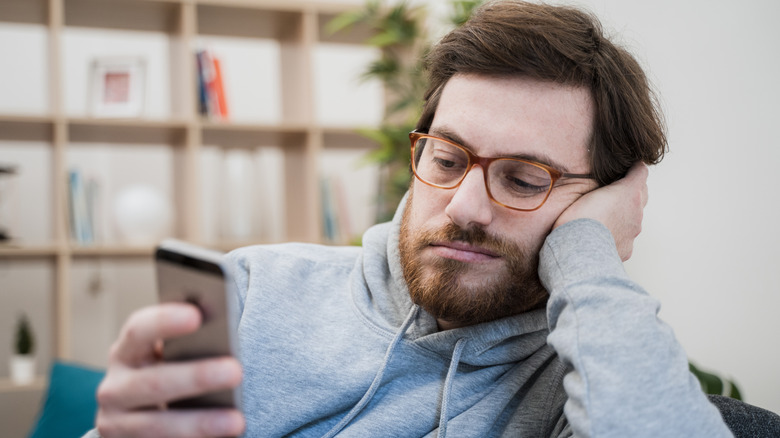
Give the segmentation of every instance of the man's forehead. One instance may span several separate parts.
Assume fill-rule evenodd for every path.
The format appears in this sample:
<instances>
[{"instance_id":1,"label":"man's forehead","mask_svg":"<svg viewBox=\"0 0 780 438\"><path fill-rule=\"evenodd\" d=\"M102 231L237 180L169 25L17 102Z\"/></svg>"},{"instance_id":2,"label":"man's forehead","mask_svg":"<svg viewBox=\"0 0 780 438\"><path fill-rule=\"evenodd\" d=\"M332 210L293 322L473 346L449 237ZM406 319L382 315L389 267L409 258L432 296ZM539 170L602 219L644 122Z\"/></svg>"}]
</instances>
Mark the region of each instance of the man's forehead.
<instances>
[{"instance_id":1,"label":"man's forehead","mask_svg":"<svg viewBox=\"0 0 780 438\"><path fill-rule=\"evenodd\" d=\"M519 77L501 77L459 74L452 77L444 87L429 133L449 139L469 148L476 154L487 157L510 156L542 162L565 172L585 173L589 171L589 148L593 126L593 105L590 91L584 87L577 87Z\"/></svg>"},{"instance_id":2,"label":"man's forehead","mask_svg":"<svg viewBox=\"0 0 780 438\"><path fill-rule=\"evenodd\" d=\"M434 126L430 129L429 134L452 141L470 150L475 154L487 157L497 157L514 158L532 161L547 165L566 173L571 172L565 164L554 159L543 150L534 152L522 151L517 147L512 147L511 142L501 149L507 152L501 152L497 155L491 155L489 156L481 154L479 145L472 145L461 137L457 132L457 128L442 125L440 126Z\"/></svg>"}]
</instances>

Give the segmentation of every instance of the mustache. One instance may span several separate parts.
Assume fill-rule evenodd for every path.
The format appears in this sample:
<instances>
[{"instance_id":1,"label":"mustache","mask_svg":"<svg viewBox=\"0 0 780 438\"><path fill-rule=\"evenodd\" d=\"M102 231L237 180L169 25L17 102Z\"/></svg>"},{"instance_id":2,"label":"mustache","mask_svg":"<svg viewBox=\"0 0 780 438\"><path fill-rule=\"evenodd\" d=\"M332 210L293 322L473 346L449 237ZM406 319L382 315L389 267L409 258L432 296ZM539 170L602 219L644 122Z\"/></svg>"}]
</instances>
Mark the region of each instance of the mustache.
<instances>
[{"instance_id":1,"label":"mustache","mask_svg":"<svg viewBox=\"0 0 780 438\"><path fill-rule=\"evenodd\" d=\"M496 253L501 256L505 256L518 252L519 248L506 240L490 234L480 227L462 228L453 223L449 223L439 229L425 232L420 236L418 249L422 249L435 242L447 242L458 241L481 247Z\"/></svg>"}]
</instances>

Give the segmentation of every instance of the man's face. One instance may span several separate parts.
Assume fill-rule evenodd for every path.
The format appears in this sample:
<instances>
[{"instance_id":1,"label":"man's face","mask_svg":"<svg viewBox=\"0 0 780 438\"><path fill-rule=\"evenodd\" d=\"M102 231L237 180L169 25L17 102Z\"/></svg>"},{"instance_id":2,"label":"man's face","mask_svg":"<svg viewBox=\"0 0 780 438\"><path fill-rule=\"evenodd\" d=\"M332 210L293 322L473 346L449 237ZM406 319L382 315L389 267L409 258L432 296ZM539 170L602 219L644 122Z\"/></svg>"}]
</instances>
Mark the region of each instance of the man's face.
<instances>
[{"instance_id":1,"label":"man's face","mask_svg":"<svg viewBox=\"0 0 780 438\"><path fill-rule=\"evenodd\" d=\"M558 216L578 198L596 186L595 181L584 179L563 179L557 183L544 205L536 211L526 212L510 210L491 201L485 187L482 167L476 166L468 173L458 188L448 190L431 187L414 178L403 219L400 239L401 261L412 299L436 317L442 329L470 325L524 312L544 304L547 294L540 284L537 274L539 250ZM429 133L459 143L481 157L519 156L550 165L564 172L586 174L590 172L587 147L591 136L593 108L589 90L516 77L493 77L473 75L455 75L445 85Z\"/></svg>"}]
</instances>

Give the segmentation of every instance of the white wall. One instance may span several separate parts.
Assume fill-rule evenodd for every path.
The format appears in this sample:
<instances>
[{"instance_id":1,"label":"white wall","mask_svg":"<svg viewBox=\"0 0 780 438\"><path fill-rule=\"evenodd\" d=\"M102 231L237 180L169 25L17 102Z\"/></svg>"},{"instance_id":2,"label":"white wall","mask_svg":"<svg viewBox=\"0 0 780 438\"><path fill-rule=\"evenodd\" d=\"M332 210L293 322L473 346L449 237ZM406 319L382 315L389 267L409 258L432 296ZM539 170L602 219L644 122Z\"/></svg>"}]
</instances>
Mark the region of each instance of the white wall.
<instances>
[{"instance_id":1,"label":"white wall","mask_svg":"<svg viewBox=\"0 0 780 438\"><path fill-rule=\"evenodd\" d=\"M581 3L600 16L606 28L616 33L644 65L659 92L668 121L670 150L664 161L650 172L650 201L645 211L644 230L637 241L633 258L626 265L630 274L663 304L660 317L671 325L694 363L734 378L741 385L746 401L780 413L780 317L780 243L777 170L780 163L780 82L780 28L775 21L780 12L780 3L774 0L731 1L719 0L658 0L654 1L594 0Z\"/></svg>"}]
</instances>

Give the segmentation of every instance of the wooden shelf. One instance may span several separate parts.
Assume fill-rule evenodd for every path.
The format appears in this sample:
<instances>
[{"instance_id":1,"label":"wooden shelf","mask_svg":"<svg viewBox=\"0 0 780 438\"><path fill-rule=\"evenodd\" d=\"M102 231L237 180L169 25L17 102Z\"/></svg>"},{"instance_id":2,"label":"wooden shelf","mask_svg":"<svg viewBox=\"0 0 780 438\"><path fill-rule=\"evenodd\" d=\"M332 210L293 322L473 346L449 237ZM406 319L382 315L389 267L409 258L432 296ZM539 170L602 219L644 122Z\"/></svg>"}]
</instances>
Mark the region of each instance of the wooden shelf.
<instances>
[{"instance_id":1,"label":"wooden shelf","mask_svg":"<svg viewBox=\"0 0 780 438\"><path fill-rule=\"evenodd\" d=\"M367 28L329 36L325 25L339 13L361 5L309 1L255 0L0 0L0 23L28 23L45 26L48 104L45 114L0 113L0 141L11 142L18 151L20 144L45 143L51 150L37 153L46 157L46 174L51 196L19 196L26 202L49 203L43 210L52 212L51 230L45 230L49 244L0 246L0 261L51 259L51 312L54 318L51 336L53 358L72 359L74 339L72 314L78 295L72 288L82 287L78 276L91 259L121 259L117 264L136 267L154 255L152 245L101 244L93 246L79 246L69 243L67 172L90 154L109 156L115 147L123 154L134 153L137 144L146 152L160 146L176 150L159 153L170 160L170 187L174 201L175 233L180 239L202 244L206 239L201 192L204 181L201 164L211 152L203 153L204 146L256 149L270 146L282 150L281 187L271 187L288 200L280 216L286 233L278 239L322 242L319 162L328 148L369 149L372 143L354 131L361 126L323 126L315 122L314 55L320 43L361 44L370 34ZM73 50L65 44L70 35L86 28L92 39L99 39L104 30L132 31L157 40L166 39L168 44L162 44L170 65L165 66L170 77L164 78L170 117L114 119L71 115L69 111L80 111L66 104L68 81L89 81L66 68ZM201 119L197 111L195 51L200 41L212 37L249 38L252 44L269 39L279 56L279 122L251 123ZM261 238L253 237L241 242L223 241L209 245L224 251L259 242ZM0 392L24 390L0 379ZM133 38L134 33L112 32L111 38ZM29 388L44 388L42 378Z\"/></svg>"},{"instance_id":2,"label":"wooden shelf","mask_svg":"<svg viewBox=\"0 0 780 438\"><path fill-rule=\"evenodd\" d=\"M46 24L48 20L48 14L47 16L48 6L46 0L3 0L3 4L0 8L0 21L30 24Z\"/></svg>"},{"instance_id":3,"label":"wooden shelf","mask_svg":"<svg viewBox=\"0 0 780 438\"><path fill-rule=\"evenodd\" d=\"M53 117L41 116L11 115L0 115L0 140L21 141L32 141L47 142L51 141L53 130L54 121Z\"/></svg>"},{"instance_id":4,"label":"wooden shelf","mask_svg":"<svg viewBox=\"0 0 780 438\"><path fill-rule=\"evenodd\" d=\"M136 143L182 145L184 141L187 124L182 121L173 120L169 121L148 119L112 119L90 118L75 118L67 120L69 141L76 142L95 142L108 143L115 142L119 139L126 143Z\"/></svg>"},{"instance_id":5,"label":"wooden shelf","mask_svg":"<svg viewBox=\"0 0 780 438\"><path fill-rule=\"evenodd\" d=\"M152 257L154 253L154 246L133 246L111 245L96 245L94 246L71 246L70 251L73 257Z\"/></svg>"},{"instance_id":6,"label":"wooden shelf","mask_svg":"<svg viewBox=\"0 0 780 438\"><path fill-rule=\"evenodd\" d=\"M64 0L64 25L78 27L93 27L109 29L135 30L174 33L178 28L178 11L182 1L152 0L113 0L109 1L101 0Z\"/></svg>"},{"instance_id":7,"label":"wooden shelf","mask_svg":"<svg viewBox=\"0 0 780 438\"><path fill-rule=\"evenodd\" d=\"M0 245L0 258L12 258L16 257L20 258L41 257L53 257L59 253L59 247L52 245L29 246L10 244Z\"/></svg>"},{"instance_id":8,"label":"wooden shelf","mask_svg":"<svg viewBox=\"0 0 780 438\"><path fill-rule=\"evenodd\" d=\"M375 142L360 134L353 128L352 129L344 127L345 128L326 128L322 130L323 140L323 144L325 148L356 149L368 150L376 146Z\"/></svg>"},{"instance_id":9,"label":"wooden shelf","mask_svg":"<svg viewBox=\"0 0 780 438\"><path fill-rule=\"evenodd\" d=\"M26 258L53 257L59 255L63 255L75 257L151 257L154 252L154 247L150 245L144 246L131 246L117 244L113 245L103 245L85 246L73 245L67 246L45 245L30 246L0 245L0 258Z\"/></svg>"},{"instance_id":10,"label":"wooden shelf","mask_svg":"<svg viewBox=\"0 0 780 438\"><path fill-rule=\"evenodd\" d=\"M302 10L293 6L284 7L282 3L238 2L198 2L197 9L198 20L197 25L198 32L203 35L211 35L286 40L295 38L295 29L301 28L302 16Z\"/></svg>"},{"instance_id":11,"label":"wooden shelf","mask_svg":"<svg viewBox=\"0 0 780 438\"><path fill-rule=\"evenodd\" d=\"M259 131L289 133L298 133L305 132L311 128L309 124L290 122L282 122L274 124L266 123L256 123L236 122L204 119L199 122L200 127L205 130L221 130L244 131Z\"/></svg>"},{"instance_id":12,"label":"wooden shelf","mask_svg":"<svg viewBox=\"0 0 780 438\"><path fill-rule=\"evenodd\" d=\"M0 378L0 393L28 392L29 391L43 391L46 387L47 383L47 378L43 376L38 376L29 384L19 385L11 381L10 378Z\"/></svg>"}]
</instances>

